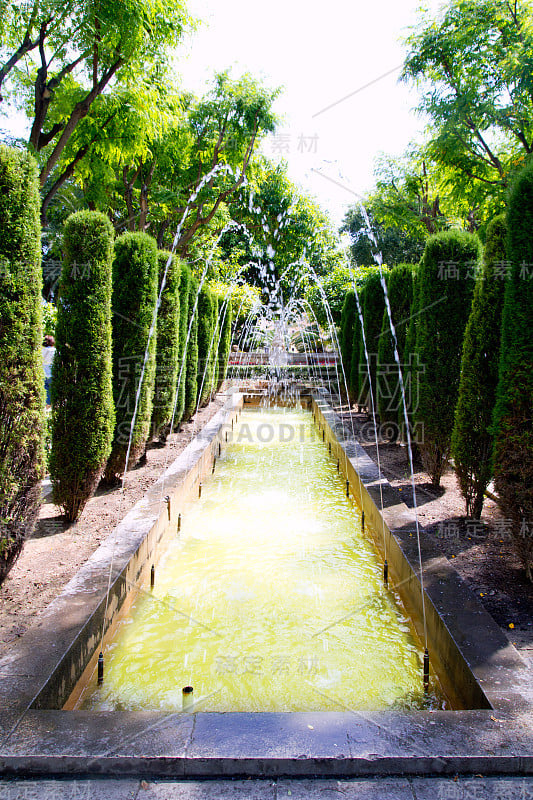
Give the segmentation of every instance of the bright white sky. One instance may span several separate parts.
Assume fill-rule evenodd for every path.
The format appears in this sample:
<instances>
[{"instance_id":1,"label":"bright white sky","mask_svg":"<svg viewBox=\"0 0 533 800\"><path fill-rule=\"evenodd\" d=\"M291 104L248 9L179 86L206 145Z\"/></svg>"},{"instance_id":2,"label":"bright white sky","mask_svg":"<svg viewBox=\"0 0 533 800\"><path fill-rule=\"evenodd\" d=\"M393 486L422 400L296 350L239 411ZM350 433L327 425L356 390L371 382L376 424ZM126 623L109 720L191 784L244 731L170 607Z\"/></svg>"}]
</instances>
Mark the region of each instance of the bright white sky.
<instances>
[{"instance_id":1,"label":"bright white sky","mask_svg":"<svg viewBox=\"0 0 533 800\"><path fill-rule=\"evenodd\" d=\"M400 156L411 140L420 140L424 122L412 111L417 104L417 94L397 81L405 53L401 40L419 18L419 0L373 0L364 3L344 0L330 0L313 5L307 0L187 0L188 11L206 23L180 49L177 65L184 87L201 96L206 90L214 73L231 67L234 78L247 71L260 78L270 87L282 86L284 90L275 107L282 120L276 135L265 142L263 148L264 154L275 160L283 158L288 162L291 179L316 198L336 224L340 224L347 206L356 199L353 193L363 194L373 187L373 169L376 156L381 152ZM442 0L426 0L424 6L431 16L436 13ZM366 88L361 88L386 74L391 73ZM328 180L312 171L319 170Z\"/></svg>"}]
</instances>

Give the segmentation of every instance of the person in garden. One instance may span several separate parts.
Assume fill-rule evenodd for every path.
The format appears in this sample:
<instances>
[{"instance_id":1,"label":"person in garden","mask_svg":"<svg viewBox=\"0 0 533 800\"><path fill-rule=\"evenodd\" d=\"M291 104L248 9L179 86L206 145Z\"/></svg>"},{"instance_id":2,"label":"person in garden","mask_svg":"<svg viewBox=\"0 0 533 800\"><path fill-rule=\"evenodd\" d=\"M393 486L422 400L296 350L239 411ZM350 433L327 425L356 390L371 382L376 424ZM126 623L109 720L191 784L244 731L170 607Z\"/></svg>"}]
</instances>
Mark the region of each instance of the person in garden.
<instances>
[{"instance_id":1,"label":"person in garden","mask_svg":"<svg viewBox=\"0 0 533 800\"><path fill-rule=\"evenodd\" d=\"M56 350L54 337L50 335L45 335L42 349L43 357L43 364L45 379L46 401L48 407L51 403L51 392L52 370L52 366Z\"/></svg>"}]
</instances>

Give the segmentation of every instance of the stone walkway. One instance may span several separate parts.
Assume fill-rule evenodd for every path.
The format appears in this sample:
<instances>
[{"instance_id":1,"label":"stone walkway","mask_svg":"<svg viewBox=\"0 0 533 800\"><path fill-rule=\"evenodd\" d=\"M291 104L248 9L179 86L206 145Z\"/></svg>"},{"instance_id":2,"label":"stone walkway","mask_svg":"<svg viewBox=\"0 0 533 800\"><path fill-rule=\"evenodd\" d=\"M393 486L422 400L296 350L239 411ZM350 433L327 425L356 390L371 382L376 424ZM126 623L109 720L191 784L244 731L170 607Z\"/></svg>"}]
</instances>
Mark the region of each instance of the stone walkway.
<instances>
[{"instance_id":1,"label":"stone walkway","mask_svg":"<svg viewBox=\"0 0 533 800\"><path fill-rule=\"evenodd\" d=\"M289 797L293 800L533 800L533 777L494 777L488 778L469 776L455 779L429 778L411 779L395 778L346 780L276 780L161 782L142 781L126 779L122 780L32 781L0 781L0 800L284 800Z\"/></svg>"}]
</instances>

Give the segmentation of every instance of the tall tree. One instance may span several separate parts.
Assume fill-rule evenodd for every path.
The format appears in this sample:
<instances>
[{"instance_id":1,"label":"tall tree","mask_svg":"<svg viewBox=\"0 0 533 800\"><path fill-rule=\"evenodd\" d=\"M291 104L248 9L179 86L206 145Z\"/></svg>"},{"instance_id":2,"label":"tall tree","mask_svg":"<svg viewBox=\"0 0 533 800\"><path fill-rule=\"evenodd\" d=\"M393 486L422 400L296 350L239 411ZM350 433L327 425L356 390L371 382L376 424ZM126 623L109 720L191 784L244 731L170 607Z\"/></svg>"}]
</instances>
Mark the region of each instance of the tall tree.
<instances>
[{"instance_id":1,"label":"tall tree","mask_svg":"<svg viewBox=\"0 0 533 800\"><path fill-rule=\"evenodd\" d=\"M403 209L399 218L391 219L394 215L390 211L388 217L383 216L383 207L373 198L369 198L365 205L368 217L377 246L372 241L364 215L358 205L349 208L339 232L348 234L351 242L350 247L351 257L354 265L359 266L374 264L374 257L379 251L385 263L392 266L398 263L418 260L423 252L424 242L424 236L419 228L414 233L411 225L406 222Z\"/></svg>"},{"instance_id":2,"label":"tall tree","mask_svg":"<svg viewBox=\"0 0 533 800\"><path fill-rule=\"evenodd\" d=\"M470 184L481 184L502 208L506 188L516 167L533 152L533 96L531 80L533 41L533 7L526 0L453 0L437 19L428 19L426 13L407 40L409 51L403 71L404 80L414 83L423 91L420 108L430 119L431 152L434 158L452 172L460 192Z\"/></svg>"},{"instance_id":3,"label":"tall tree","mask_svg":"<svg viewBox=\"0 0 533 800\"><path fill-rule=\"evenodd\" d=\"M111 201L113 205L115 226L120 230L145 231L156 237L160 247L171 246L179 222L181 226L177 244L177 254L186 256L195 238L212 224L217 227L225 206L230 205L245 182L256 147L265 134L274 130L275 122L272 105L277 93L266 88L247 74L234 80L225 72L216 76L213 86L204 98L198 99L189 94L178 94L175 89L164 101L165 118L159 130L146 128L144 152L131 148L127 154L115 148L101 153L102 168L113 173ZM85 164L84 169L90 189L97 202L109 203L109 196L96 197L99 186L92 188L89 170ZM129 124L134 130L136 122L133 116Z\"/></svg>"},{"instance_id":4,"label":"tall tree","mask_svg":"<svg viewBox=\"0 0 533 800\"><path fill-rule=\"evenodd\" d=\"M338 238L328 217L313 199L301 192L288 178L286 164L271 165L266 159L258 160L246 189L241 193L241 203L235 211L234 218L245 224L253 239L254 250L252 256L254 263L246 270L247 280L264 290L272 304L284 302L282 297L303 296L306 284L301 280L305 276L309 285L315 284L316 278L328 275L342 260Z\"/></svg>"},{"instance_id":5,"label":"tall tree","mask_svg":"<svg viewBox=\"0 0 533 800\"><path fill-rule=\"evenodd\" d=\"M117 4L111 0L35 0L28 2L3 4L3 22L4 34L1 52L0 85L11 101L24 110L31 109L29 145L39 158L41 187L51 188L85 153L76 153L69 164L60 163L67 144L81 121L86 118L98 98L135 74L141 75L153 64L166 62L169 48L177 43L188 20L181 0L129 0Z\"/></svg>"}]
</instances>

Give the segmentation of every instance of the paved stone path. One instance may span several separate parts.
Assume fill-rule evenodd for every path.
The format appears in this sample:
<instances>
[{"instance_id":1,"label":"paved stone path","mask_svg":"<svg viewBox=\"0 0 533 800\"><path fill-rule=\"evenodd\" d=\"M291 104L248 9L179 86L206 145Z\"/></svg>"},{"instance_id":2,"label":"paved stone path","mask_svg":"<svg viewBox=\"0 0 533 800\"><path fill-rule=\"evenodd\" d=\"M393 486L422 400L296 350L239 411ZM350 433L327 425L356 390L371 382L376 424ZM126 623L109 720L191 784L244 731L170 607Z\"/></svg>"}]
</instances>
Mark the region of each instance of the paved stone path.
<instances>
[{"instance_id":1,"label":"paved stone path","mask_svg":"<svg viewBox=\"0 0 533 800\"><path fill-rule=\"evenodd\" d=\"M384 778L348 780L303 780L187 781L142 781L130 779L117 780L113 779L64 781L49 780L13 781L0 781L0 800L284 800L288 798L292 800L533 800L533 777L502 777L462 776L455 779L431 778Z\"/></svg>"}]
</instances>

